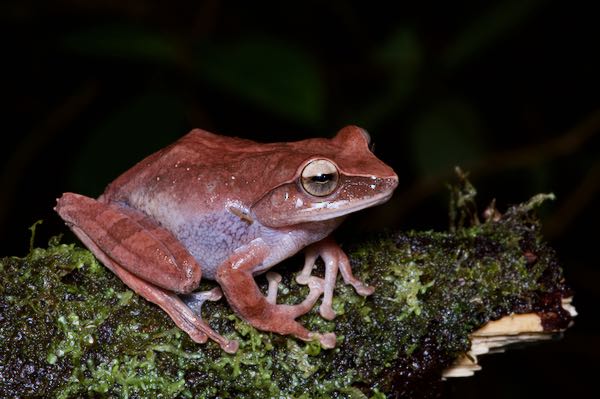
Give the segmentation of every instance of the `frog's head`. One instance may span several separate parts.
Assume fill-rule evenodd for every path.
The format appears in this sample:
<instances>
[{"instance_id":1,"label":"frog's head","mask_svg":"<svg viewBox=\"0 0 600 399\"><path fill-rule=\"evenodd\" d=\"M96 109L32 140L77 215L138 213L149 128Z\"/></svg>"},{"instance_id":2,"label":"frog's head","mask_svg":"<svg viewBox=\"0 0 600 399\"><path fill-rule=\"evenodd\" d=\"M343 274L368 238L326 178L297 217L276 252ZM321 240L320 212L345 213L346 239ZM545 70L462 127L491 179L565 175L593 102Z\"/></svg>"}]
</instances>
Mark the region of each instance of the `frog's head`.
<instances>
[{"instance_id":1,"label":"frog's head","mask_svg":"<svg viewBox=\"0 0 600 399\"><path fill-rule=\"evenodd\" d=\"M280 227L309 222L317 222L338 218L359 210L386 202L391 196L398 183L398 177L392 169L373 155L370 149L370 135L364 130L355 126L348 126L339 131L333 139L311 139L290 143L288 156L277 161L277 167L265 167L265 179L269 179L269 170L277 169L277 176L281 182L264 194L252 207L252 211L262 224L272 227Z\"/></svg>"}]
</instances>

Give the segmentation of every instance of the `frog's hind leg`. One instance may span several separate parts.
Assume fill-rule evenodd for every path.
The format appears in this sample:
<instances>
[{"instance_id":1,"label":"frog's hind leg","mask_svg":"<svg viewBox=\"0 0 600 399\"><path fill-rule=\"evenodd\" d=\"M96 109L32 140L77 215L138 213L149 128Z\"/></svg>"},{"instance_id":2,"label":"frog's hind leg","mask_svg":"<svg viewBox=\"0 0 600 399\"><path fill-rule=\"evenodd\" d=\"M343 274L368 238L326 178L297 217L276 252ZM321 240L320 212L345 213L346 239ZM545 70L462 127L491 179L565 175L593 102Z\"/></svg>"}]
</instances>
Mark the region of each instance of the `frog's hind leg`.
<instances>
[{"instance_id":1,"label":"frog's hind leg","mask_svg":"<svg viewBox=\"0 0 600 399\"><path fill-rule=\"evenodd\" d=\"M153 285L137 277L116 263L102 252L98 253L92 249L95 244L86 242L87 240L84 235L74 229L75 234L95 253L99 260L121 279L129 288L149 301L156 304L164 310L178 327L188 334L195 342L201 343L205 343L209 338L219 344L224 351L228 353L235 353L239 345L237 341L228 339L215 332L200 316L199 312L197 313L185 304L176 294Z\"/></svg>"},{"instance_id":2,"label":"frog's hind leg","mask_svg":"<svg viewBox=\"0 0 600 399\"><path fill-rule=\"evenodd\" d=\"M236 351L238 344L219 335L179 298L175 292L188 292L197 287L200 277L200 267L195 260L170 232L161 227L141 213L117 204L109 203L66 192L57 202L56 210L82 242L91 250L98 259L136 293L159 306L168 314L178 327L185 331L195 342L204 343L209 338L215 341L226 351L232 353Z\"/></svg>"},{"instance_id":3,"label":"frog's hind leg","mask_svg":"<svg viewBox=\"0 0 600 399\"><path fill-rule=\"evenodd\" d=\"M77 229L87 236L97 247L114 261L135 275L162 288L179 293L190 292L197 287L201 278L201 267L174 235L141 212L122 204L97 200L73 193L65 193L58 201L55 209L72 230Z\"/></svg>"}]
</instances>

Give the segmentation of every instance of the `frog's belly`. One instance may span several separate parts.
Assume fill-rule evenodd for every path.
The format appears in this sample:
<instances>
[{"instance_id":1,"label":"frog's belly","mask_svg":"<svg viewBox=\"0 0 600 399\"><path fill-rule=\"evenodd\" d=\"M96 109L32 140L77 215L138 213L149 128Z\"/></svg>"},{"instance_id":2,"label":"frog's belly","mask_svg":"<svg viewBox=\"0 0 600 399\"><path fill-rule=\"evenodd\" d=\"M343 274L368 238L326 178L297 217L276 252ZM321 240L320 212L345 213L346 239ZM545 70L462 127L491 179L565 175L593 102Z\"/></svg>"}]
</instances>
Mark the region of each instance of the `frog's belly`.
<instances>
[{"instance_id":1,"label":"frog's belly","mask_svg":"<svg viewBox=\"0 0 600 399\"><path fill-rule=\"evenodd\" d=\"M269 249L267 257L253 268L253 274L260 274L281 261L293 255L309 244L325 237L330 232L321 230L314 231L295 228L289 229L276 229L267 227L254 220L251 224L228 212L196 218L193 222L187 222L172 230L177 237L202 267L202 278L214 280L219 266L235 251L250 243L254 239L260 238Z\"/></svg>"},{"instance_id":2,"label":"frog's belly","mask_svg":"<svg viewBox=\"0 0 600 399\"><path fill-rule=\"evenodd\" d=\"M228 258L233 251L258 237L260 228L256 222L251 224L228 212L222 212L193 218L178 226L173 226L171 230L202 267L202 278L215 279L217 267Z\"/></svg>"}]
</instances>

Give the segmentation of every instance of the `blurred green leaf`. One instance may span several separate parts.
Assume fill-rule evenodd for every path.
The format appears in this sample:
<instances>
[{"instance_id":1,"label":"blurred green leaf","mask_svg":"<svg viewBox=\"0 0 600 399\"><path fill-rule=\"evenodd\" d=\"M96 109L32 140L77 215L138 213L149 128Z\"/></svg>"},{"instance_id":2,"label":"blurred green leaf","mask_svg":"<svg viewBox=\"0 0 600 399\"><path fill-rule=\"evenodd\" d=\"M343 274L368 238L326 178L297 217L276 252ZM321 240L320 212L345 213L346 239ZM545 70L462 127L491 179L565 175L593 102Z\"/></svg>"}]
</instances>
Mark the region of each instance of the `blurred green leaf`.
<instances>
[{"instance_id":1,"label":"blurred green leaf","mask_svg":"<svg viewBox=\"0 0 600 399\"><path fill-rule=\"evenodd\" d=\"M161 34L133 26L110 25L108 26L96 26L73 32L63 37L61 43L64 48L79 54L98 57L113 57L129 60L168 64L177 64L180 58L178 43L173 39Z\"/></svg>"},{"instance_id":2,"label":"blurred green leaf","mask_svg":"<svg viewBox=\"0 0 600 399\"><path fill-rule=\"evenodd\" d=\"M247 37L233 43L201 46L196 57L196 72L200 78L219 88L268 111L301 123L314 124L321 120L324 112L324 91L317 65L309 53L301 49L273 39L258 37Z\"/></svg>"},{"instance_id":3,"label":"blurred green leaf","mask_svg":"<svg viewBox=\"0 0 600 399\"><path fill-rule=\"evenodd\" d=\"M184 106L180 99L172 95L155 93L149 93L135 98L111 115L107 119L88 135L74 163L71 176L73 191L88 195L99 195L107 184L136 163L152 153L170 143L186 133Z\"/></svg>"},{"instance_id":4,"label":"blurred green leaf","mask_svg":"<svg viewBox=\"0 0 600 399\"><path fill-rule=\"evenodd\" d=\"M385 67L391 72L402 79L409 78L413 78L421 65L422 59L422 49L416 33L413 29L408 29L404 27L392 33L375 53L375 62Z\"/></svg>"},{"instance_id":5,"label":"blurred green leaf","mask_svg":"<svg viewBox=\"0 0 600 399\"><path fill-rule=\"evenodd\" d=\"M416 168L423 175L430 175L449 170L456 166L480 158L485 150L481 138L481 131L480 122L476 112L470 105L462 101L454 99L446 101L436 105L424 113L418 118L411 131L412 151Z\"/></svg>"},{"instance_id":6,"label":"blurred green leaf","mask_svg":"<svg viewBox=\"0 0 600 399\"><path fill-rule=\"evenodd\" d=\"M384 93L380 93L368 103L364 110L355 117L357 123L372 127L386 119L392 114L401 109L414 92L417 84L418 76L422 63L422 47L415 31L404 27L392 33L374 53L373 62L385 70L387 79Z\"/></svg>"},{"instance_id":7,"label":"blurred green leaf","mask_svg":"<svg viewBox=\"0 0 600 399\"><path fill-rule=\"evenodd\" d=\"M448 68L454 68L465 62L467 59L483 49L492 45L496 40L509 33L530 16L533 12L544 1L538 0L505 0L491 7L464 29L448 47L444 53L442 63Z\"/></svg>"}]
</instances>

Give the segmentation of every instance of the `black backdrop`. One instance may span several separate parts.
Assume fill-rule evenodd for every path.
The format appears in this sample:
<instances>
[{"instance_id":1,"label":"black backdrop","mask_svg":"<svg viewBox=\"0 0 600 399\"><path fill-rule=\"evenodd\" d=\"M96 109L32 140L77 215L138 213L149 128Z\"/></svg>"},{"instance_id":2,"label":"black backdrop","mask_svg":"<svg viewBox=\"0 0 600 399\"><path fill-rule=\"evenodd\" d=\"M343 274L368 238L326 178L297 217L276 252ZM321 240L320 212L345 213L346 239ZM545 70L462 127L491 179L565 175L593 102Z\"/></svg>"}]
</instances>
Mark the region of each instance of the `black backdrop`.
<instances>
[{"instance_id":1,"label":"black backdrop","mask_svg":"<svg viewBox=\"0 0 600 399\"><path fill-rule=\"evenodd\" d=\"M503 0L490 2L411 2L389 5L349 1L288 3L274 5L240 4L218 0L168 3L146 0L122 2L64 0L43 2L7 0L1 6L3 123L0 150L0 255L24 255L29 245L27 226L43 218L36 243L43 246L50 235L65 233L65 240L74 240L51 209L57 196L65 190L97 196L107 183L138 160L195 127L261 141L282 141L330 135L345 124L358 124L369 130L376 144L376 153L399 172L400 186L392 202L349 219L338 234L342 240L351 240L354 233L390 228L446 228L446 187L453 165L461 165L472 173L482 206L495 197L500 209L540 192L556 192L558 199L541 210L548 238L558 250L568 279L576 290L576 305L581 314L565 339L482 359L484 369L473 378L448 383L447 397L554 397L598 391L594 379L600 345L596 320L600 275L596 253L600 176L599 137L600 124L597 14L586 3Z\"/></svg>"}]
</instances>

